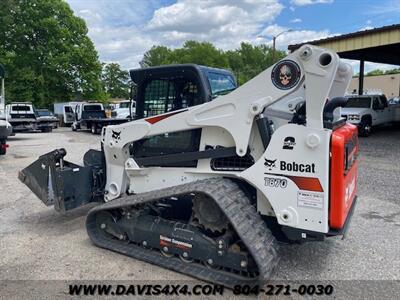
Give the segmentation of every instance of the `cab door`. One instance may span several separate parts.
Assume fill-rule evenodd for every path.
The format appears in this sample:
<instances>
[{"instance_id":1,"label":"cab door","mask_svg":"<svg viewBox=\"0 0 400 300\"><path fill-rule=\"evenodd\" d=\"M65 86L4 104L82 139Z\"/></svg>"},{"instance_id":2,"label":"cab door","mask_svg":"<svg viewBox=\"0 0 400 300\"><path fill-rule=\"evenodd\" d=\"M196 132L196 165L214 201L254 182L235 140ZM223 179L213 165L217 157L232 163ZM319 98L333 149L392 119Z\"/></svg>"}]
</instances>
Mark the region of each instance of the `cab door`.
<instances>
[{"instance_id":1,"label":"cab door","mask_svg":"<svg viewBox=\"0 0 400 300\"><path fill-rule=\"evenodd\" d=\"M79 104L77 104L75 110L75 121L79 121L81 119L80 108L81 108Z\"/></svg>"},{"instance_id":2,"label":"cab door","mask_svg":"<svg viewBox=\"0 0 400 300\"><path fill-rule=\"evenodd\" d=\"M380 100L378 96L374 96L373 99L372 110L373 108L373 124L371 125L379 125L385 123L384 107Z\"/></svg>"},{"instance_id":3,"label":"cab door","mask_svg":"<svg viewBox=\"0 0 400 300\"><path fill-rule=\"evenodd\" d=\"M63 107L64 111L63 113L64 123L66 124L73 123L75 119L73 110L74 109L70 106L67 105Z\"/></svg>"},{"instance_id":4,"label":"cab door","mask_svg":"<svg viewBox=\"0 0 400 300\"><path fill-rule=\"evenodd\" d=\"M392 108L388 106L388 102L385 96L384 95L380 95L382 96L379 96L379 99L381 107L383 107L382 113L382 117L383 123L388 123L392 121Z\"/></svg>"}]
</instances>

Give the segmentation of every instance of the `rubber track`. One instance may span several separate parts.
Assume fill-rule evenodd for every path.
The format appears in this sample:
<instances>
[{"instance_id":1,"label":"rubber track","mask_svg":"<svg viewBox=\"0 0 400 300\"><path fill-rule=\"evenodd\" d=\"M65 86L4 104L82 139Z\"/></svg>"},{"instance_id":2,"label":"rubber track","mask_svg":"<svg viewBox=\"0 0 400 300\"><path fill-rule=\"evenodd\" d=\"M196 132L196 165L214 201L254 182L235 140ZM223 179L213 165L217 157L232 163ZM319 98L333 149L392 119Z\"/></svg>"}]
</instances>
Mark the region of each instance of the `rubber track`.
<instances>
[{"instance_id":1,"label":"rubber track","mask_svg":"<svg viewBox=\"0 0 400 300\"><path fill-rule=\"evenodd\" d=\"M210 282L231 287L237 284L263 285L270 277L279 260L278 255L278 243L245 194L234 181L224 178L211 178L164 189L123 197L93 208L89 213L86 220L87 233L95 245L121 253L129 256ZM130 243L106 237L96 225L96 213L100 212L128 207L165 198L192 193L203 193L213 198L227 217L256 262L260 275L256 278L249 278L221 270L211 269L198 263L185 263L176 257L166 258L158 252Z\"/></svg>"}]
</instances>

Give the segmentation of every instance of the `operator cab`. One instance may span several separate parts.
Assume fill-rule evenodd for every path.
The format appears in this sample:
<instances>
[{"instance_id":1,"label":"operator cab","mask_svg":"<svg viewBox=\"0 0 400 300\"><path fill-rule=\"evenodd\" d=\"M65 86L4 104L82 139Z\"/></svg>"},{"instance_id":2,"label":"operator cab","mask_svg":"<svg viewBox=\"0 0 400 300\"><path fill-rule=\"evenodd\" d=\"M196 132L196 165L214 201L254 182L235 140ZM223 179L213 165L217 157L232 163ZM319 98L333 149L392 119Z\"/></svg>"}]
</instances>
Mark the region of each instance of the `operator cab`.
<instances>
[{"instance_id":1,"label":"operator cab","mask_svg":"<svg viewBox=\"0 0 400 300\"><path fill-rule=\"evenodd\" d=\"M131 70L130 73L131 78L137 86L136 103L136 119L148 118L154 116L202 104L216 99L218 96L227 94L237 88L236 80L233 74L227 70L208 67L191 64L184 64L180 65L170 65ZM201 134L201 128L158 135L142 139L131 144L130 149L130 154L137 159L149 159L145 166L159 165L160 162L151 158L162 155L189 152L194 152L199 150ZM197 159L192 161L174 162L163 161L161 166L176 167L195 167L197 164Z\"/></svg>"},{"instance_id":2,"label":"operator cab","mask_svg":"<svg viewBox=\"0 0 400 300\"><path fill-rule=\"evenodd\" d=\"M132 80L137 86L136 105L136 118L139 119L157 115L205 103L214 99L220 95L224 95L235 89L237 85L234 75L228 70L213 68L192 64L183 64L179 65L169 65L131 70L130 75Z\"/></svg>"}]
</instances>

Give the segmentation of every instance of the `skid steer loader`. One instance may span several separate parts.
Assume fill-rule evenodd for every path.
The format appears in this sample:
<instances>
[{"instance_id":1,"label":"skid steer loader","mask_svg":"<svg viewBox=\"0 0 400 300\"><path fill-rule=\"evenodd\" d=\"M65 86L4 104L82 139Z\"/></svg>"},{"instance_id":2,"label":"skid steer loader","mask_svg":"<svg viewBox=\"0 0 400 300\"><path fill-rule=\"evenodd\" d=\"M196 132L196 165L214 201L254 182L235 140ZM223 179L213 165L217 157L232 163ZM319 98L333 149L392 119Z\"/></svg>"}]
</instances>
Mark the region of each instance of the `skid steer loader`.
<instances>
[{"instance_id":1,"label":"skid steer loader","mask_svg":"<svg viewBox=\"0 0 400 300\"><path fill-rule=\"evenodd\" d=\"M232 286L236 284L256 284L267 281L278 262L278 242L320 241L329 236L343 235L348 227L356 202L358 140L356 127L340 119L340 108L346 104L344 95L352 75L351 67L340 60L336 53L309 45L305 45L237 89L230 91L235 86L232 74L193 65L174 66L130 71L131 79L138 84L137 111L138 119L124 124L109 126L103 129L101 139L102 151L89 150L84 157L84 167L64 160L67 151L59 149L46 154L20 172L19 177L46 205L53 205L57 211L63 212L91 202L106 202L91 209L86 221L88 235L95 245L207 281Z\"/></svg>"}]
</instances>

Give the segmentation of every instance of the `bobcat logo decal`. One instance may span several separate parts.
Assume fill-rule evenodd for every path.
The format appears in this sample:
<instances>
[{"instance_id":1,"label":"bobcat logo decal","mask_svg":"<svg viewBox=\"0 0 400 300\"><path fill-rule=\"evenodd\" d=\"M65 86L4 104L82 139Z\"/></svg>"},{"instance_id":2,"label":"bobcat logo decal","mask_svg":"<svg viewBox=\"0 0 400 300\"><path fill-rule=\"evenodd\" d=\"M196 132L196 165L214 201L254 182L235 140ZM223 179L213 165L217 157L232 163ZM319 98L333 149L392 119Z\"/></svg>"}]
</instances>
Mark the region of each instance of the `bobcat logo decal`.
<instances>
[{"instance_id":1,"label":"bobcat logo decal","mask_svg":"<svg viewBox=\"0 0 400 300\"><path fill-rule=\"evenodd\" d=\"M112 130L112 138L116 140L119 140L120 139L121 131L117 132L117 131Z\"/></svg>"},{"instance_id":2,"label":"bobcat logo decal","mask_svg":"<svg viewBox=\"0 0 400 300\"><path fill-rule=\"evenodd\" d=\"M275 161L276 162L277 159L273 160L269 160L265 158L265 163L263 164L267 167L268 167L269 170L273 170L271 169L276 167Z\"/></svg>"}]
</instances>

